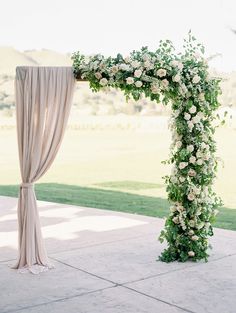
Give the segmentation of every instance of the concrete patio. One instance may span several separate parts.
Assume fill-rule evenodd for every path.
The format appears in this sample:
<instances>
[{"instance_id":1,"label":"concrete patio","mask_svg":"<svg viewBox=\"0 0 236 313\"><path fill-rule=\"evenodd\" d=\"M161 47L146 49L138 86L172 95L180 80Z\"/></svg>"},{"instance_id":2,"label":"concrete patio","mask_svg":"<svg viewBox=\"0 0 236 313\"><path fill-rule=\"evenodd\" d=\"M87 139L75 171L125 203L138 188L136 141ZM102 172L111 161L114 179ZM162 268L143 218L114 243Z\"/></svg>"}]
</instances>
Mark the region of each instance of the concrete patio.
<instances>
[{"instance_id":1,"label":"concrete patio","mask_svg":"<svg viewBox=\"0 0 236 313\"><path fill-rule=\"evenodd\" d=\"M17 198L0 197L0 313L20 312L25 313L101 313L169 313L179 312L214 313L236 313L236 232L219 229L215 229L215 235L211 240L213 249L208 263L176 263L166 264L155 260L164 247L157 240L157 236L163 225L162 219L95 209L43 202L39 202L43 232L49 256L56 269L38 275L26 274L20 274L8 267L13 264L17 254L17 231L16 208Z\"/></svg>"}]
</instances>

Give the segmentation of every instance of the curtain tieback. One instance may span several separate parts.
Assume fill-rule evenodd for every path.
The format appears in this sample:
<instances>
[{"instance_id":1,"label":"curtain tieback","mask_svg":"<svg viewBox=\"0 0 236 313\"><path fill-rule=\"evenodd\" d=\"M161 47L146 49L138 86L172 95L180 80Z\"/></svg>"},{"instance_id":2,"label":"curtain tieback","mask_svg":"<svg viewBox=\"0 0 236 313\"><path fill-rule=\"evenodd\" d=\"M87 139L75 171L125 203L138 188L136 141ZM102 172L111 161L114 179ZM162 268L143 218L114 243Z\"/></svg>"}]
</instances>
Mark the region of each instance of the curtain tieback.
<instances>
[{"instance_id":1,"label":"curtain tieback","mask_svg":"<svg viewBox=\"0 0 236 313\"><path fill-rule=\"evenodd\" d=\"M21 183L20 188L28 188L26 189L30 188L33 188L34 187L34 183Z\"/></svg>"}]
</instances>

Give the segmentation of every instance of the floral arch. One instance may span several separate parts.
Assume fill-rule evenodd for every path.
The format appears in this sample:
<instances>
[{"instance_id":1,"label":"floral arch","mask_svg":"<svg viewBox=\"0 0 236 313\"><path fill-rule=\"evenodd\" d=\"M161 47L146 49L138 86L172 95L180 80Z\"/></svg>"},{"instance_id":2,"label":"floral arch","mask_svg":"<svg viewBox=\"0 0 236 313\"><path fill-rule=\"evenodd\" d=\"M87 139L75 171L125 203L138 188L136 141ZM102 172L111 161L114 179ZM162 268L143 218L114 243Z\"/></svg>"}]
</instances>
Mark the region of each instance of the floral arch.
<instances>
[{"instance_id":1,"label":"floral arch","mask_svg":"<svg viewBox=\"0 0 236 313\"><path fill-rule=\"evenodd\" d=\"M208 255L208 237L213 235L212 223L217 213L217 209L221 204L221 200L217 197L212 188L217 169L216 146L214 139L215 125L214 126L215 111L220 105L216 97L220 94L219 79L210 77L207 63L203 56L204 49L189 32L189 38L184 41L184 52L176 55L172 44L169 40L160 42L159 48L154 52L149 51L146 46L139 51L134 51L125 59L120 53L114 58L110 57L106 58L100 54L86 57L78 52L73 54L73 69L76 80L89 80L91 90L97 92L103 88L112 87L122 90L127 98L133 97L136 101L143 95L151 100L165 104L171 103L172 111L170 126L172 133L171 158L163 163L173 164L171 175L165 177L167 188L168 198L171 203L170 212L160 236L160 241L167 241L167 247L160 256L160 260L167 262L207 259Z\"/></svg>"}]
</instances>

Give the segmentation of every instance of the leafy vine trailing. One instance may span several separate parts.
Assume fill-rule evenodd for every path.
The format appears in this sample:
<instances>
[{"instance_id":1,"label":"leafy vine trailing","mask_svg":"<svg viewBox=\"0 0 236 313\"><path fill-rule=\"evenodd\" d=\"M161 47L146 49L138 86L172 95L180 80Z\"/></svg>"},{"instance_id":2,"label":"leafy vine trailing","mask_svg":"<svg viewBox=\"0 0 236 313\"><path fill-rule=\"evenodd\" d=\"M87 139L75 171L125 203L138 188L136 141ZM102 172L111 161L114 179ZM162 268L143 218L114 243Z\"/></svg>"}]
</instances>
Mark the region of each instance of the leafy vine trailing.
<instances>
[{"instance_id":1,"label":"leafy vine trailing","mask_svg":"<svg viewBox=\"0 0 236 313\"><path fill-rule=\"evenodd\" d=\"M143 47L140 51L133 51L127 58L119 54L114 58L110 57L106 58L100 54L87 57L77 52L72 55L75 79L84 79L89 81L91 89L96 92L103 88L112 87L121 89L128 98L133 97L136 101L143 95L152 100L166 104L171 103L172 113L170 124L172 135L171 155L169 160L164 162L173 165L171 174L164 177L167 187L168 198L171 202L170 213L166 220L164 230L162 230L159 238L161 242L167 240L167 247L159 258L164 262L179 261L184 262L190 259L195 261L208 258L208 237L213 235L212 223L218 211L217 208L222 205L221 199L217 197L212 188L217 169L216 144L213 137L216 127L214 121L217 116L213 113L220 105L217 98L220 93L219 79L210 77L207 63L203 56L204 48L189 32L188 38L184 40L183 52L176 55L173 45L169 40L161 41L158 49L154 52L149 51L147 47Z\"/></svg>"}]
</instances>

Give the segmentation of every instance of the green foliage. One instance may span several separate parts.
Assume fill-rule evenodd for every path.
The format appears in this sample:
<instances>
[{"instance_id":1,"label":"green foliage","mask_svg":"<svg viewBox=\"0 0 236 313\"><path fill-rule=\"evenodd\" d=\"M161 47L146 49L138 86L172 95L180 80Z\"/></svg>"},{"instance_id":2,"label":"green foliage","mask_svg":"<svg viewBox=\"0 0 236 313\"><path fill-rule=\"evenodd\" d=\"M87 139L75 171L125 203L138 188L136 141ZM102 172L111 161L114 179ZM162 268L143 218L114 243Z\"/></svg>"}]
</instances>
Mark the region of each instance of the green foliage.
<instances>
[{"instance_id":1,"label":"green foliage","mask_svg":"<svg viewBox=\"0 0 236 313\"><path fill-rule=\"evenodd\" d=\"M190 260L196 261L202 259L207 260L208 238L213 234L211 225L217 212L217 208L221 205L221 201L212 190L213 181L216 175L217 165L217 160L215 156L216 146L213 137L215 130L214 122L215 118L214 112L219 106L218 97L221 92L219 85L220 79L210 77L207 63L203 57L204 47L196 41L195 37L189 32L188 37L184 42L184 52L176 55L172 44L169 40L161 41L158 49L154 52L149 51L147 47L143 47L140 51L133 51L126 59L119 53L116 58L106 58L100 54L88 57L83 56L78 52L73 55L73 65L75 77L87 79L93 92L109 87L118 88L123 91L128 100L131 96L134 100L138 100L143 96L164 104L171 103L173 111L170 126L172 131L173 141L171 148L171 157L166 163L174 165L171 175L164 177L167 187L168 199L172 202L171 211L166 221L165 228L161 234L160 241L167 240L168 248L162 253L160 260L168 262L176 260L183 262Z\"/></svg>"}]
</instances>

